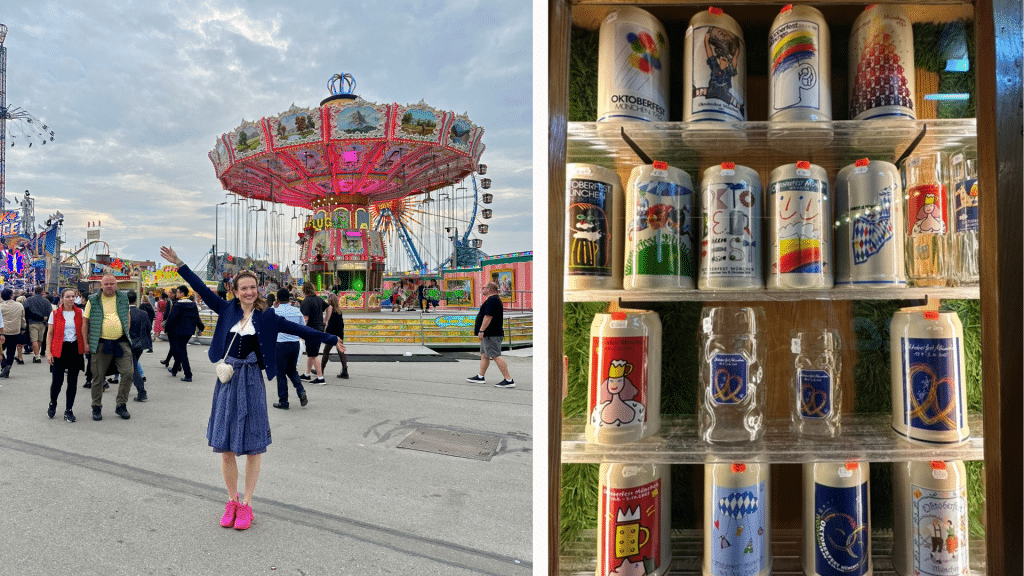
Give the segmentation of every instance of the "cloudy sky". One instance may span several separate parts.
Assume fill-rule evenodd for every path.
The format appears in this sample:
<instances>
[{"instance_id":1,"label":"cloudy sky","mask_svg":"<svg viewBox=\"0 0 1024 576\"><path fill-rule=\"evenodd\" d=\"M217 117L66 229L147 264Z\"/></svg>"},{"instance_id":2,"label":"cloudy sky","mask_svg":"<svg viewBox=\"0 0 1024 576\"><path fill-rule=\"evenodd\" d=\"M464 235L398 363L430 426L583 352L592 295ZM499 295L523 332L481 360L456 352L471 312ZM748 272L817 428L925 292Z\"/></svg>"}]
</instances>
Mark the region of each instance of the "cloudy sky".
<instances>
[{"instance_id":1,"label":"cloudy sky","mask_svg":"<svg viewBox=\"0 0 1024 576\"><path fill-rule=\"evenodd\" d=\"M37 223L57 209L65 214L64 240L72 246L84 242L87 222L102 221L102 237L118 257L158 260L160 244L172 244L187 262L197 264L214 243L214 205L226 199L207 156L219 136L247 120L276 115L292 106L315 107L328 94L327 82L335 73L353 73L359 95L372 102L410 104L423 100L437 109L468 114L473 122L485 128L483 156L496 200L482 250L490 254L531 250L532 24L530 1L491 2L482 0L360 2L241 0L172 1L162 0L2 0L0 22L7 25L7 105L24 109L56 131L56 140L44 146L7 143L7 195L20 197L27 188L35 198ZM224 244L224 207L220 208L220 238ZM9 122L8 133L17 136L20 129Z\"/></svg>"}]
</instances>

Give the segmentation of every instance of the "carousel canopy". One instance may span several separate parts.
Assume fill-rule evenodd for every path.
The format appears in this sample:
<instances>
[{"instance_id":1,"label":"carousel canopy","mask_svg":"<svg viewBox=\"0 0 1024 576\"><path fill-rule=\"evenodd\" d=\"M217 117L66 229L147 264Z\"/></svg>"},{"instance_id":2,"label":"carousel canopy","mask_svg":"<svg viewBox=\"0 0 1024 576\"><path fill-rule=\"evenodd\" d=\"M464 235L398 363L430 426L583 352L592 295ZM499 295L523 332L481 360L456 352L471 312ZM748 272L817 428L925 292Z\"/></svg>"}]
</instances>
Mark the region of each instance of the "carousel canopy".
<instances>
[{"instance_id":1,"label":"carousel canopy","mask_svg":"<svg viewBox=\"0 0 1024 576\"><path fill-rule=\"evenodd\" d=\"M223 188L245 197L307 208L322 204L334 195L357 194L367 196L370 204L430 191L458 182L476 170L485 147L481 141L484 129L473 124L466 115L436 110L423 102L413 105L371 103L351 94L354 83L350 75L337 75L331 81L333 96L325 99L317 109L292 107L283 113L253 122L245 121L233 131L221 136L209 155ZM350 81L347 90L334 82L340 79Z\"/></svg>"}]
</instances>

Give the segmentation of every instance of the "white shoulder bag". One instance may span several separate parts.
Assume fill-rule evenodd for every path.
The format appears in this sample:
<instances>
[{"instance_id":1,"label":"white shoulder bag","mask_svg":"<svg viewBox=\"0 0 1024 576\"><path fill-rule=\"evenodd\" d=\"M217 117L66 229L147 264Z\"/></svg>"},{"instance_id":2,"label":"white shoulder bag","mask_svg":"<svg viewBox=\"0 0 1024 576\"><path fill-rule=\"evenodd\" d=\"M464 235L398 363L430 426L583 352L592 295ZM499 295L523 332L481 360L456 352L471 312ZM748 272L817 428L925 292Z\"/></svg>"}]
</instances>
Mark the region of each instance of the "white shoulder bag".
<instances>
[{"instance_id":1,"label":"white shoulder bag","mask_svg":"<svg viewBox=\"0 0 1024 576\"><path fill-rule=\"evenodd\" d=\"M229 344L221 361L216 365L215 370L219 381L225 384L229 383L233 376L234 370L233 366L225 362L226 358L232 347L235 339L245 327L251 317L252 313L250 315L243 318L241 325L238 332L235 332L235 335Z\"/></svg>"}]
</instances>

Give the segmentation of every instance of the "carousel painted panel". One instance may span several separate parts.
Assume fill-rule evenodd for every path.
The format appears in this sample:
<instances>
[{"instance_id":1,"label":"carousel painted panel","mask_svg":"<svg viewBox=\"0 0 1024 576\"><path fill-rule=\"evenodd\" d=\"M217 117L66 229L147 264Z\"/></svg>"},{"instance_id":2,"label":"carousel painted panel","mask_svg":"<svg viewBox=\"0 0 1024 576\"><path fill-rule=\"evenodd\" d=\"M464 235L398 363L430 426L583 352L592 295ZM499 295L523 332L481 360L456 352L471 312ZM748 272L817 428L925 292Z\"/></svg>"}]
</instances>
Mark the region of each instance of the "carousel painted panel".
<instances>
[{"instance_id":1,"label":"carousel painted panel","mask_svg":"<svg viewBox=\"0 0 1024 576\"><path fill-rule=\"evenodd\" d=\"M388 113L387 106L365 101L360 97L355 100L341 105L336 105L328 109L329 118L331 123L331 140L368 139L385 138L387 134L387 127Z\"/></svg>"},{"instance_id":2,"label":"carousel painted panel","mask_svg":"<svg viewBox=\"0 0 1024 576\"><path fill-rule=\"evenodd\" d=\"M293 105L288 110L275 117L266 118L273 148L280 148L321 142L324 134L320 109L299 108Z\"/></svg>"},{"instance_id":3,"label":"carousel painted panel","mask_svg":"<svg viewBox=\"0 0 1024 576\"><path fill-rule=\"evenodd\" d=\"M396 121L394 125L394 137L401 140L439 144L443 135L443 129L446 114L422 103L404 107L396 105L395 109Z\"/></svg>"},{"instance_id":4,"label":"carousel painted panel","mask_svg":"<svg viewBox=\"0 0 1024 576\"><path fill-rule=\"evenodd\" d=\"M371 258L378 258L383 260L386 256L386 252L381 233L375 230L368 230L367 235L368 253Z\"/></svg>"},{"instance_id":5,"label":"carousel painted panel","mask_svg":"<svg viewBox=\"0 0 1024 576\"><path fill-rule=\"evenodd\" d=\"M242 124L233 132L227 135L229 143L236 161L251 157L267 151L267 140L265 131L261 123L255 123L243 120Z\"/></svg>"},{"instance_id":6,"label":"carousel painted panel","mask_svg":"<svg viewBox=\"0 0 1024 576\"><path fill-rule=\"evenodd\" d=\"M467 116L463 114L452 118L450 126L446 131L446 145L464 154L468 155L471 149L474 126Z\"/></svg>"},{"instance_id":7,"label":"carousel painted panel","mask_svg":"<svg viewBox=\"0 0 1024 576\"><path fill-rule=\"evenodd\" d=\"M350 210L346 208L340 207L333 210L331 221L332 226L336 229L345 230L350 228L350 224L353 220Z\"/></svg>"},{"instance_id":8,"label":"carousel painted panel","mask_svg":"<svg viewBox=\"0 0 1024 576\"><path fill-rule=\"evenodd\" d=\"M347 260L367 260L367 252L364 239L364 232L357 230L336 230L335 256Z\"/></svg>"},{"instance_id":9,"label":"carousel painted panel","mask_svg":"<svg viewBox=\"0 0 1024 576\"><path fill-rule=\"evenodd\" d=\"M338 295L339 304L342 309L363 309L365 300L363 292L355 291L348 291L339 292Z\"/></svg>"},{"instance_id":10,"label":"carousel painted panel","mask_svg":"<svg viewBox=\"0 0 1024 576\"><path fill-rule=\"evenodd\" d=\"M214 149L210 152L209 157L211 161L214 165L217 178L220 178L226 170L230 167L232 160L226 140L226 135L222 135L217 141Z\"/></svg>"},{"instance_id":11,"label":"carousel painted panel","mask_svg":"<svg viewBox=\"0 0 1024 576\"><path fill-rule=\"evenodd\" d=\"M482 137L484 132L484 128L476 126L471 140L472 144L472 148L471 156L474 162L478 162L486 147L482 142ZM474 170L477 167L473 166Z\"/></svg>"},{"instance_id":12,"label":"carousel painted panel","mask_svg":"<svg viewBox=\"0 0 1024 576\"><path fill-rule=\"evenodd\" d=\"M308 244L308 248L305 255L307 261L316 261L318 256L323 260L333 257L332 251L331 230L320 230L315 232L312 239Z\"/></svg>"}]
</instances>

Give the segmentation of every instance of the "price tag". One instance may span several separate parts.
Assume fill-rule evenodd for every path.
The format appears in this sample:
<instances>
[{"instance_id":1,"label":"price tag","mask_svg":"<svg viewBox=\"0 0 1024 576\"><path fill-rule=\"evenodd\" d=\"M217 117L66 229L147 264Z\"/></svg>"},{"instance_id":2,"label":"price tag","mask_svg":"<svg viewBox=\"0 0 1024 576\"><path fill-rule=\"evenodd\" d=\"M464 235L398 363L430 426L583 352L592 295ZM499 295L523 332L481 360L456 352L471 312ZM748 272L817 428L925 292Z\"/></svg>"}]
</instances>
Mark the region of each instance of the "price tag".
<instances>
[{"instance_id":1,"label":"price tag","mask_svg":"<svg viewBox=\"0 0 1024 576\"><path fill-rule=\"evenodd\" d=\"M964 156L962 153L958 153L952 157L952 161L951 161L953 165L957 165L963 162L964 160Z\"/></svg>"},{"instance_id":2,"label":"price tag","mask_svg":"<svg viewBox=\"0 0 1024 576\"><path fill-rule=\"evenodd\" d=\"M705 317L703 320L703 326L702 326L704 334L710 334L712 330L712 319L709 317Z\"/></svg>"},{"instance_id":3,"label":"price tag","mask_svg":"<svg viewBox=\"0 0 1024 576\"><path fill-rule=\"evenodd\" d=\"M627 315L625 312L618 311L614 312L611 312L611 320L609 323L610 328L617 329L624 329L628 327Z\"/></svg>"},{"instance_id":4,"label":"price tag","mask_svg":"<svg viewBox=\"0 0 1024 576\"><path fill-rule=\"evenodd\" d=\"M731 176L735 175L735 162L723 162L721 165L721 176Z\"/></svg>"},{"instance_id":5,"label":"price tag","mask_svg":"<svg viewBox=\"0 0 1024 576\"><path fill-rule=\"evenodd\" d=\"M794 354L801 354L801 343L800 338L791 338L791 352Z\"/></svg>"},{"instance_id":6,"label":"price tag","mask_svg":"<svg viewBox=\"0 0 1024 576\"><path fill-rule=\"evenodd\" d=\"M661 161L653 161L652 172L651 171L652 176L667 177L668 163Z\"/></svg>"},{"instance_id":7,"label":"price tag","mask_svg":"<svg viewBox=\"0 0 1024 576\"><path fill-rule=\"evenodd\" d=\"M853 470L849 469L849 468L845 466L838 469L838 476L841 478L849 478L853 476Z\"/></svg>"},{"instance_id":8,"label":"price tag","mask_svg":"<svg viewBox=\"0 0 1024 576\"><path fill-rule=\"evenodd\" d=\"M606 17L604 22L606 23L610 23L614 22L617 18L618 14L618 10L612 10Z\"/></svg>"},{"instance_id":9,"label":"price tag","mask_svg":"<svg viewBox=\"0 0 1024 576\"><path fill-rule=\"evenodd\" d=\"M921 157L917 157L912 159L907 164L911 167L916 167L920 165L922 161Z\"/></svg>"},{"instance_id":10,"label":"price tag","mask_svg":"<svg viewBox=\"0 0 1024 576\"><path fill-rule=\"evenodd\" d=\"M868 168L870 162L868 158L864 158L856 161L855 163L855 167L853 171L854 174L864 174L868 172Z\"/></svg>"},{"instance_id":11,"label":"price tag","mask_svg":"<svg viewBox=\"0 0 1024 576\"><path fill-rule=\"evenodd\" d=\"M811 174L810 169L810 163L807 161L800 161L796 163L796 173L798 177L810 177Z\"/></svg>"}]
</instances>

